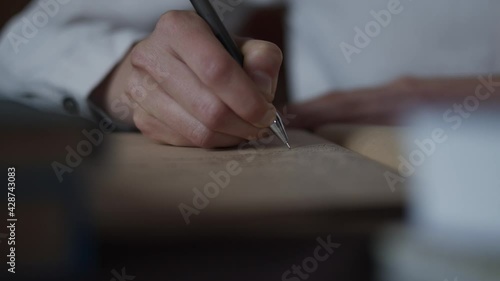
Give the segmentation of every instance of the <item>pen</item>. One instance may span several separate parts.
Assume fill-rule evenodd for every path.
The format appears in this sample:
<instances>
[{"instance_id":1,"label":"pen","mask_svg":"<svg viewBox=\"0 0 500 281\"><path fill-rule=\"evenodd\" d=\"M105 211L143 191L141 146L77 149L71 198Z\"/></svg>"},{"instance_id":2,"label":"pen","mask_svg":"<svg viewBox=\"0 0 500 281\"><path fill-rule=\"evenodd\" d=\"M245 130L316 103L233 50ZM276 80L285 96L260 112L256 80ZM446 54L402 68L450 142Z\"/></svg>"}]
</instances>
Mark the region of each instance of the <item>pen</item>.
<instances>
[{"instance_id":1,"label":"pen","mask_svg":"<svg viewBox=\"0 0 500 281\"><path fill-rule=\"evenodd\" d=\"M209 0L189 0L200 17L204 19L211 28L214 34L234 59L243 67L244 57L225 27ZM276 117L273 123L270 127L271 131L290 149L291 148L288 142L288 136L279 113L276 113Z\"/></svg>"}]
</instances>

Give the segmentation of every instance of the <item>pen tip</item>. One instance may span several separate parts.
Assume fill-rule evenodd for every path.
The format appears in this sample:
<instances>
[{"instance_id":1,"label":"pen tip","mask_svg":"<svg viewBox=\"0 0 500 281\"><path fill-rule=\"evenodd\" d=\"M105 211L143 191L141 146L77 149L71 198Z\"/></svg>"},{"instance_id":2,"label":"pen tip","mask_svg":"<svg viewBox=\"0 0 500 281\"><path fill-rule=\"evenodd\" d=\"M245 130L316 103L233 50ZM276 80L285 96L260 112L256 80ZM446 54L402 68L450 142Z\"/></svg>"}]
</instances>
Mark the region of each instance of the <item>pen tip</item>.
<instances>
[{"instance_id":1,"label":"pen tip","mask_svg":"<svg viewBox=\"0 0 500 281\"><path fill-rule=\"evenodd\" d=\"M286 144L288 148L288 149L292 149L291 148L288 142Z\"/></svg>"}]
</instances>

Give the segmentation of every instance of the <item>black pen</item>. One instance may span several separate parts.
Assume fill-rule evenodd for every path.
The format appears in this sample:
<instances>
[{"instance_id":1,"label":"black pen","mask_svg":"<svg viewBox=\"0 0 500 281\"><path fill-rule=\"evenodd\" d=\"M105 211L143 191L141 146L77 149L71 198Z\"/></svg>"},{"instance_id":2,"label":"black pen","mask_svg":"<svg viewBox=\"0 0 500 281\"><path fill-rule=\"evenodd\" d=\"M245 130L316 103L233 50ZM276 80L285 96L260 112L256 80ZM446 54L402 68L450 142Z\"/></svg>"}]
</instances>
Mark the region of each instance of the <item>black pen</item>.
<instances>
[{"instance_id":1,"label":"black pen","mask_svg":"<svg viewBox=\"0 0 500 281\"><path fill-rule=\"evenodd\" d=\"M211 28L214 34L222 44L225 48L238 63L243 66L244 61L244 57L225 27L209 0L190 0L191 3L196 11L200 17L204 19ZM277 112L275 121L271 124L270 128L275 135L290 149L290 146L288 142L288 137L286 132L280 115Z\"/></svg>"}]
</instances>

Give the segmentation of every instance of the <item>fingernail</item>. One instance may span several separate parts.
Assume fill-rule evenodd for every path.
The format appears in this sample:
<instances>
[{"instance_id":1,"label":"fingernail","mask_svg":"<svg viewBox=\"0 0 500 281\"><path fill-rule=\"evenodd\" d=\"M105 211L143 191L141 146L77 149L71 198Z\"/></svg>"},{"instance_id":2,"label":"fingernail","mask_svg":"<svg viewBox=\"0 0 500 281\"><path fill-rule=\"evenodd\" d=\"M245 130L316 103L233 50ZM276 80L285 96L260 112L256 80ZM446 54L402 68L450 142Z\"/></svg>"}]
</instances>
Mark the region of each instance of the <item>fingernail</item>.
<instances>
[{"instance_id":1,"label":"fingernail","mask_svg":"<svg viewBox=\"0 0 500 281\"><path fill-rule=\"evenodd\" d=\"M259 71L255 71L257 72L252 73L252 78L259 88L261 92L263 92L266 99L266 100L271 101L273 100L273 81L271 77L267 74L263 72Z\"/></svg>"},{"instance_id":2,"label":"fingernail","mask_svg":"<svg viewBox=\"0 0 500 281\"><path fill-rule=\"evenodd\" d=\"M275 120L276 116L276 111L275 107L271 104L269 104L269 109L261 120L258 125L258 127L266 128L270 126Z\"/></svg>"}]
</instances>

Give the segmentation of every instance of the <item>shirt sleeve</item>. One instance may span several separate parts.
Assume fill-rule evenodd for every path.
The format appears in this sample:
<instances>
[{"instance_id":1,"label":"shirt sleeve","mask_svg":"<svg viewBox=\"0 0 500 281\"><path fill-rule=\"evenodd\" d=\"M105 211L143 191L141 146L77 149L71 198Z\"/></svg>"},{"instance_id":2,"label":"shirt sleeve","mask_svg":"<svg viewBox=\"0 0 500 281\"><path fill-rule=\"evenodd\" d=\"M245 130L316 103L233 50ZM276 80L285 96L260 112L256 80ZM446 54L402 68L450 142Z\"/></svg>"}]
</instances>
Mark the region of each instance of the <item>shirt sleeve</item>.
<instances>
[{"instance_id":1,"label":"shirt sleeve","mask_svg":"<svg viewBox=\"0 0 500 281\"><path fill-rule=\"evenodd\" d=\"M110 0L106 1L88 0L43 0L32 2L24 11L12 19L3 30L0 39L0 95L4 98L19 102L39 109L66 114L77 115L93 120L94 114L88 99L91 92L124 56L132 45L149 34L159 16L169 8L184 8L180 1L170 1L170 5L157 6L143 12L140 1L122 0ZM146 13L143 17L136 16L138 11Z\"/></svg>"},{"instance_id":2,"label":"shirt sleeve","mask_svg":"<svg viewBox=\"0 0 500 281\"><path fill-rule=\"evenodd\" d=\"M7 24L0 35L0 98L8 99L43 110L80 116L94 120L95 111L88 98L92 91L125 55L134 43L146 37L153 29L160 16L167 11L192 9L188 0L151 0L145 1L129 0L35 0ZM277 0L251 0L258 4L268 4ZM241 4L239 0L228 2L234 5Z\"/></svg>"}]
</instances>

